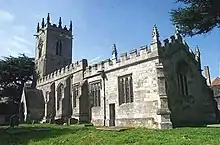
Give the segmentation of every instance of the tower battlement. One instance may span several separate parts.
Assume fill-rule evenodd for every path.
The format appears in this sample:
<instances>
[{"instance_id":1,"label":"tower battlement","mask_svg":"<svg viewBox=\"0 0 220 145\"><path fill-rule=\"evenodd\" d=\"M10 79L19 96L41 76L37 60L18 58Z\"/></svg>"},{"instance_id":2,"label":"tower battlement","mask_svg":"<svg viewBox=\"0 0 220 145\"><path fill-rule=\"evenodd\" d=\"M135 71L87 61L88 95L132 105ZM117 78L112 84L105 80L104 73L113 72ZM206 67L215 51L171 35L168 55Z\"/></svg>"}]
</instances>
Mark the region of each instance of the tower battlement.
<instances>
[{"instance_id":1,"label":"tower battlement","mask_svg":"<svg viewBox=\"0 0 220 145\"><path fill-rule=\"evenodd\" d=\"M37 72L41 78L50 74L58 69L60 69L68 65L72 62L72 32L72 21L70 21L70 25L68 29L65 25L63 28L62 24L62 20L60 16L59 20L58 25L52 23L51 24L49 12L45 22L44 18L42 19L41 26L38 22L37 29L35 37L36 36L35 60L35 63L37 67Z\"/></svg>"},{"instance_id":2,"label":"tower battlement","mask_svg":"<svg viewBox=\"0 0 220 145\"><path fill-rule=\"evenodd\" d=\"M85 59L81 59L83 60L77 61L66 66L51 73L38 80L37 83L38 86L43 85L47 83L52 82L56 80L70 75L74 73L79 71L84 70L87 65L87 60Z\"/></svg>"},{"instance_id":3,"label":"tower battlement","mask_svg":"<svg viewBox=\"0 0 220 145\"><path fill-rule=\"evenodd\" d=\"M37 33L41 33L40 32L45 30L46 29L53 29L57 30L57 29L61 31L66 32L72 33L72 29L73 25L72 26L72 21L70 21L69 27L68 29L66 25L62 26L62 19L60 16L59 20L58 25L54 23L51 23L50 18L49 12L46 20L46 23L43 17L41 23L41 27L39 23L37 25Z\"/></svg>"}]
</instances>

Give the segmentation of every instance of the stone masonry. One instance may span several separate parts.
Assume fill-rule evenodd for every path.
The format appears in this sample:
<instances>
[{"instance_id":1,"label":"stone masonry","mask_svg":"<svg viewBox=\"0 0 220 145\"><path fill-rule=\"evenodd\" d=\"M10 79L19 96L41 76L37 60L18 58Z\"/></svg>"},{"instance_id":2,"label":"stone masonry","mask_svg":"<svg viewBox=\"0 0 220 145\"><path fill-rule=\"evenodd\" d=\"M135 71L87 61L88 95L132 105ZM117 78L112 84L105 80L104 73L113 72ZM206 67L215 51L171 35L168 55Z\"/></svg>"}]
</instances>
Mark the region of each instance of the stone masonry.
<instances>
[{"instance_id":1,"label":"stone masonry","mask_svg":"<svg viewBox=\"0 0 220 145\"><path fill-rule=\"evenodd\" d=\"M201 71L200 54L198 47L194 53L177 31L170 39L165 39L163 43L159 40L159 33L155 24L153 28L152 40L149 46L145 45L138 49L134 49L128 53L122 53L118 59L116 45L114 45L112 53L113 57L92 65L85 59L72 63L69 54L72 50L72 22L68 31L67 27L62 28L60 18L59 26L50 23L50 18L48 13L47 24L42 23L42 28L37 27L36 68L38 75L36 88L30 89L43 93L35 93L34 98L32 93L27 93L29 88L25 88L22 98L26 111L26 120L32 120L33 118L27 116L33 116L33 112L27 102L34 102L35 98L44 98L34 110L35 115L37 109L42 114L42 107L44 115L39 115L38 120L46 121L52 119L68 118L78 120L78 122L90 122L97 126L110 126L143 127L164 129L179 126L183 126L195 124L216 123L218 110L214 99L212 90L206 85L206 80L203 76ZM39 41L43 41L43 47L39 47Z\"/></svg>"}]
</instances>

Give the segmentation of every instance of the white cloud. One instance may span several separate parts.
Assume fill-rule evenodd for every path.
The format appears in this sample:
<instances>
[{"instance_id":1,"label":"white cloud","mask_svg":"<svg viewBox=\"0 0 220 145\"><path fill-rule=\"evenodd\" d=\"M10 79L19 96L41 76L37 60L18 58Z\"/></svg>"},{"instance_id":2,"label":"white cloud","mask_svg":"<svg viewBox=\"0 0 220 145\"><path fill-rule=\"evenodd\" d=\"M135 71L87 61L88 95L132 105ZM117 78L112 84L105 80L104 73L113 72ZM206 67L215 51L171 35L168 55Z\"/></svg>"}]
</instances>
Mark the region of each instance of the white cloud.
<instances>
[{"instance_id":1,"label":"white cloud","mask_svg":"<svg viewBox=\"0 0 220 145\"><path fill-rule=\"evenodd\" d=\"M29 56L33 56L34 52L34 43L30 42L33 41L29 35L28 30L26 26L22 24L17 24L16 20L15 22L15 17L13 14L6 10L0 10L0 22L1 27L0 32L0 42L1 46L0 47L0 58L6 56L13 55L11 56L16 56L21 53L24 53Z\"/></svg>"},{"instance_id":2,"label":"white cloud","mask_svg":"<svg viewBox=\"0 0 220 145\"><path fill-rule=\"evenodd\" d=\"M28 45L17 40L13 39L13 37L9 38L6 38L4 42L3 44L1 41L0 39L0 41L3 45L1 52L1 56L0 57L5 56L9 56L9 55L13 56L17 56L21 53L23 53L29 56L33 56L32 47L31 47Z\"/></svg>"},{"instance_id":3,"label":"white cloud","mask_svg":"<svg viewBox=\"0 0 220 145\"><path fill-rule=\"evenodd\" d=\"M21 25L17 26L12 26L8 28L4 28L7 29L7 33L5 33L5 31L0 32L0 42L1 46L0 49L1 53L0 57L4 56L8 56L10 55L14 56L18 56L18 54L23 53L29 56L33 56L34 52L34 43L31 43L31 39L27 39L27 31L26 33L27 28L24 26Z\"/></svg>"},{"instance_id":4,"label":"white cloud","mask_svg":"<svg viewBox=\"0 0 220 145\"><path fill-rule=\"evenodd\" d=\"M17 36L13 36L13 39L20 42L30 46L33 46L33 44L27 40L21 37Z\"/></svg>"},{"instance_id":5,"label":"white cloud","mask_svg":"<svg viewBox=\"0 0 220 145\"><path fill-rule=\"evenodd\" d=\"M17 49L21 49L27 46L25 46L25 45L17 41L12 39L12 40L9 41L9 46L11 46L13 48Z\"/></svg>"},{"instance_id":6,"label":"white cloud","mask_svg":"<svg viewBox=\"0 0 220 145\"><path fill-rule=\"evenodd\" d=\"M12 48L7 48L8 55L9 53L11 57L12 56L17 56L18 54L18 53L12 50L10 49Z\"/></svg>"},{"instance_id":7,"label":"white cloud","mask_svg":"<svg viewBox=\"0 0 220 145\"><path fill-rule=\"evenodd\" d=\"M23 25L14 25L16 26L12 26L12 28L11 28L14 33L21 35L25 35L27 31L27 27Z\"/></svg>"},{"instance_id":8,"label":"white cloud","mask_svg":"<svg viewBox=\"0 0 220 145\"><path fill-rule=\"evenodd\" d=\"M100 61L102 56L98 56L90 60L89 61L90 64L94 64Z\"/></svg>"},{"instance_id":9,"label":"white cloud","mask_svg":"<svg viewBox=\"0 0 220 145\"><path fill-rule=\"evenodd\" d=\"M28 41L23 38L21 38L17 37L20 39L14 39L14 37L12 37L12 38L9 42L8 47L11 49L9 50L14 52L12 53L18 53L16 54L23 53L24 53L28 55L32 55L34 53L30 50L32 50L31 43L28 42ZM28 43L27 45L26 40ZM22 40L24 41L21 41Z\"/></svg>"},{"instance_id":10,"label":"white cloud","mask_svg":"<svg viewBox=\"0 0 220 145\"><path fill-rule=\"evenodd\" d=\"M10 13L8 11L0 10L0 21L8 22L12 22L13 21L15 17Z\"/></svg>"}]
</instances>

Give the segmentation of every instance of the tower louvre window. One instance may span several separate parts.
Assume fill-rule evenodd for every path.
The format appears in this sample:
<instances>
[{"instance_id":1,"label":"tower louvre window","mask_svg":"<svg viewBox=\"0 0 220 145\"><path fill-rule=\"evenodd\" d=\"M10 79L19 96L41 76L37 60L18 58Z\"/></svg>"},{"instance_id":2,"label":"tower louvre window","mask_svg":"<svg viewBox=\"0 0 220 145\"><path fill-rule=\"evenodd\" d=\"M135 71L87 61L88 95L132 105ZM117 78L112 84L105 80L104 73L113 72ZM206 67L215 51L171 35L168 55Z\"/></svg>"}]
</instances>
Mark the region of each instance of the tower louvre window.
<instances>
[{"instance_id":1,"label":"tower louvre window","mask_svg":"<svg viewBox=\"0 0 220 145\"><path fill-rule=\"evenodd\" d=\"M43 42L42 39L39 39L38 46L37 45L38 49L38 57L40 58L42 55Z\"/></svg>"},{"instance_id":2,"label":"tower louvre window","mask_svg":"<svg viewBox=\"0 0 220 145\"><path fill-rule=\"evenodd\" d=\"M56 55L60 55L61 57L62 53L62 44L61 40L60 40L56 42Z\"/></svg>"},{"instance_id":3,"label":"tower louvre window","mask_svg":"<svg viewBox=\"0 0 220 145\"><path fill-rule=\"evenodd\" d=\"M39 55L38 53L39 57L40 58L42 54L42 49L39 49Z\"/></svg>"}]
</instances>

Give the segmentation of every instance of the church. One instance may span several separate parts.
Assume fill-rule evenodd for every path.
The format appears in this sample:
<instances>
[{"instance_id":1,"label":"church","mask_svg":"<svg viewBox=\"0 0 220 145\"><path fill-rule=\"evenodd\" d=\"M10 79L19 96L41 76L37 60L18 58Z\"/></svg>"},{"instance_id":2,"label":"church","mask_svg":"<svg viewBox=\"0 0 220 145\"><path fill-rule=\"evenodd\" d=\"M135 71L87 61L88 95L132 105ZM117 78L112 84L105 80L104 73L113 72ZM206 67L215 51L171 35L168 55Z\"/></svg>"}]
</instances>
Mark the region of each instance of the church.
<instances>
[{"instance_id":1,"label":"church","mask_svg":"<svg viewBox=\"0 0 220 145\"><path fill-rule=\"evenodd\" d=\"M161 129L166 129L181 126L196 124L214 123L217 121L218 113L217 104L213 97L213 92L206 83L206 79L202 74L199 48L195 48L193 52L188 45L183 39L177 30L171 37L160 42L158 28L154 24L152 32L152 38L149 45L140 46L139 48L118 55L118 50L115 43L110 51L112 57L95 64L90 64L86 58L72 63L72 52L73 30L71 21L68 28L62 25L62 21L60 17L58 25L51 23L49 13L46 19L42 19L41 26L38 22L36 33L35 63L36 71L36 84L35 88L26 86L23 91L21 102L24 121L34 121L49 122L49 120L61 120L65 123L74 120L78 123L91 123L95 126L143 127Z\"/></svg>"}]
</instances>

